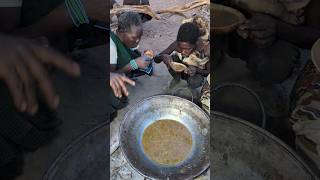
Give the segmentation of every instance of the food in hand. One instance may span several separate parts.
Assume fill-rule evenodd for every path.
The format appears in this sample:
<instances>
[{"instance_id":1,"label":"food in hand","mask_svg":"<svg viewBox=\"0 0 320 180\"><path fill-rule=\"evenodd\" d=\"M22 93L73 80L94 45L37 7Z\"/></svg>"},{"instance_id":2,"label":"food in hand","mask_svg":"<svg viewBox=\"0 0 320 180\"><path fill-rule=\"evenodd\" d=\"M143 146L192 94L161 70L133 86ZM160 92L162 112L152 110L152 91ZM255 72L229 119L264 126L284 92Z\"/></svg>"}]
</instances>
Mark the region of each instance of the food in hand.
<instances>
[{"instance_id":1,"label":"food in hand","mask_svg":"<svg viewBox=\"0 0 320 180\"><path fill-rule=\"evenodd\" d=\"M154 52L151 50L146 50L145 52L144 50L144 55L145 55L151 59L155 58L154 57Z\"/></svg>"},{"instance_id":2,"label":"food in hand","mask_svg":"<svg viewBox=\"0 0 320 180\"><path fill-rule=\"evenodd\" d=\"M181 63L173 62L172 63L171 61L170 66L174 71L179 72L183 72L186 68L187 70L187 66Z\"/></svg>"}]
</instances>

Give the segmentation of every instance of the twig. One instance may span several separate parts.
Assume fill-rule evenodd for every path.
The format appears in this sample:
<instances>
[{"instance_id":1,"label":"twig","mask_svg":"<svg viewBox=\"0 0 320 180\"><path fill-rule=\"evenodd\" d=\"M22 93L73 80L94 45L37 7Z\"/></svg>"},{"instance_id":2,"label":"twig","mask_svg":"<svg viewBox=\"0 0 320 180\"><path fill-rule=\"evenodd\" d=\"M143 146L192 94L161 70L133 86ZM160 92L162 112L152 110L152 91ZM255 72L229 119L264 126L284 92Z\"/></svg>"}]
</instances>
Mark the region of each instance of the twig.
<instances>
[{"instance_id":1,"label":"twig","mask_svg":"<svg viewBox=\"0 0 320 180\"><path fill-rule=\"evenodd\" d=\"M139 13L143 13L148 15L152 17L153 18L157 19L157 20L161 18L152 10L150 6L146 5L125 5L123 6L117 7L113 9L111 9L110 14L111 16L118 15L126 11L131 11Z\"/></svg>"},{"instance_id":2,"label":"twig","mask_svg":"<svg viewBox=\"0 0 320 180\"><path fill-rule=\"evenodd\" d=\"M170 13L177 14L181 15L184 12L189 11L195 8L206 5L210 5L210 1L208 0L198 0L194 1L190 3L188 3L182 6L176 6L166 9L160 10L156 12L157 14Z\"/></svg>"}]
</instances>

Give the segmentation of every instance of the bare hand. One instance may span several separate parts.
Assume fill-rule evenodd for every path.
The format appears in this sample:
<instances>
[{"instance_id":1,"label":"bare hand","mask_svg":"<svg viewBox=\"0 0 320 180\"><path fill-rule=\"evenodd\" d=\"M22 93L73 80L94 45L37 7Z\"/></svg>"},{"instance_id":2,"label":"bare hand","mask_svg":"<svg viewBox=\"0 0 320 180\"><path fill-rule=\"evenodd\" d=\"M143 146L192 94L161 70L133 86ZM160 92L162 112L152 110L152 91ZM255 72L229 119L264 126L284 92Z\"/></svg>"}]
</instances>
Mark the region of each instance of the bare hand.
<instances>
[{"instance_id":1,"label":"bare hand","mask_svg":"<svg viewBox=\"0 0 320 180\"><path fill-rule=\"evenodd\" d=\"M185 70L184 72L190 76L194 76L196 73L196 67L194 66L190 66L186 69Z\"/></svg>"},{"instance_id":2,"label":"bare hand","mask_svg":"<svg viewBox=\"0 0 320 180\"><path fill-rule=\"evenodd\" d=\"M139 68L144 69L151 63L151 61L147 61L143 58L145 57L140 57L135 60Z\"/></svg>"},{"instance_id":3,"label":"bare hand","mask_svg":"<svg viewBox=\"0 0 320 180\"><path fill-rule=\"evenodd\" d=\"M0 36L0 79L4 81L8 87L12 96L15 105L18 110L22 112L26 112L33 114L37 112L38 108L37 98L35 91L36 85L40 90L50 108L54 109L58 106L59 98L54 89L48 74L44 66L44 64L52 65L54 67L62 70L72 76L80 76L80 68L78 64L72 62L53 50L35 44L28 40L15 38L7 36Z\"/></svg>"},{"instance_id":4,"label":"bare hand","mask_svg":"<svg viewBox=\"0 0 320 180\"><path fill-rule=\"evenodd\" d=\"M255 14L252 18L238 28L241 30L245 30L249 31L249 37L252 42L258 47L260 48L264 48L269 46L273 44L276 39L277 24L275 19L268 15L260 14Z\"/></svg>"},{"instance_id":5,"label":"bare hand","mask_svg":"<svg viewBox=\"0 0 320 180\"><path fill-rule=\"evenodd\" d=\"M133 86L135 85L135 82L130 79L124 75L123 75L116 73L110 73L110 85L113 91L115 96L119 98L120 98L124 95L127 96L129 95L128 91L126 87L126 83L127 83Z\"/></svg>"}]
</instances>

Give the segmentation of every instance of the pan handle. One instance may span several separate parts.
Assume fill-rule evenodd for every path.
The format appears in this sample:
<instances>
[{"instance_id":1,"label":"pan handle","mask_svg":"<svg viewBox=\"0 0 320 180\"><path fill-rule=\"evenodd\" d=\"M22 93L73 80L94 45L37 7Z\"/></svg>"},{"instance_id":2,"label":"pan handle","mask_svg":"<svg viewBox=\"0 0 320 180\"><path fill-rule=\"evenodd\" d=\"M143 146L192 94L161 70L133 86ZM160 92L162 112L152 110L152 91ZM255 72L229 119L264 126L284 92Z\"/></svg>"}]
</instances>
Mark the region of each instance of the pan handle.
<instances>
[{"instance_id":1,"label":"pan handle","mask_svg":"<svg viewBox=\"0 0 320 180\"><path fill-rule=\"evenodd\" d=\"M171 95L176 96L176 94L182 90L187 89L189 91L191 95L192 101L194 104L194 97L192 91L187 87L181 87L183 88L179 88L175 90L171 93Z\"/></svg>"}]
</instances>

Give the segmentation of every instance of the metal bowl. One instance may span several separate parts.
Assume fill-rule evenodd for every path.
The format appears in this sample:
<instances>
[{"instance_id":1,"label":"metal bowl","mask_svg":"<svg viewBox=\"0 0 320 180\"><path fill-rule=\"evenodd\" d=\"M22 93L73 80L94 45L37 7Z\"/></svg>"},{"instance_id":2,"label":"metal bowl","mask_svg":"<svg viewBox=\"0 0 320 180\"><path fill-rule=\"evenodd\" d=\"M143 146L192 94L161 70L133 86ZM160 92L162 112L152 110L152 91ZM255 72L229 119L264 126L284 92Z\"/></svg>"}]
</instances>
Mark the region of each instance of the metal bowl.
<instances>
[{"instance_id":1,"label":"metal bowl","mask_svg":"<svg viewBox=\"0 0 320 180\"><path fill-rule=\"evenodd\" d=\"M227 13L234 16L235 17L235 21L233 22L228 22L230 23L223 26L214 26L214 23L211 23L211 27L210 29L212 34L224 34L229 33L233 31L241 24L246 20L245 16L239 11L233 8L226 6L214 3L211 3L210 6L210 12L213 18L212 18L213 20L211 21L215 21L215 18L219 18L219 16L221 17Z\"/></svg>"},{"instance_id":2,"label":"metal bowl","mask_svg":"<svg viewBox=\"0 0 320 180\"><path fill-rule=\"evenodd\" d=\"M209 167L210 160L209 157L209 148L210 124L209 116L199 107L190 101L179 97L167 95L160 95L156 96L150 97L134 105L127 113L120 127L120 146L127 160L135 170L136 170L144 176L151 179L172 179L176 180L183 179L190 179L199 175ZM174 166L166 166L158 164L150 159L144 152L142 144L142 138L144 130L150 125L155 122L163 119L168 119L177 121L183 124L190 132L192 136L193 142L191 151L186 159L182 162Z\"/></svg>"}]
</instances>

